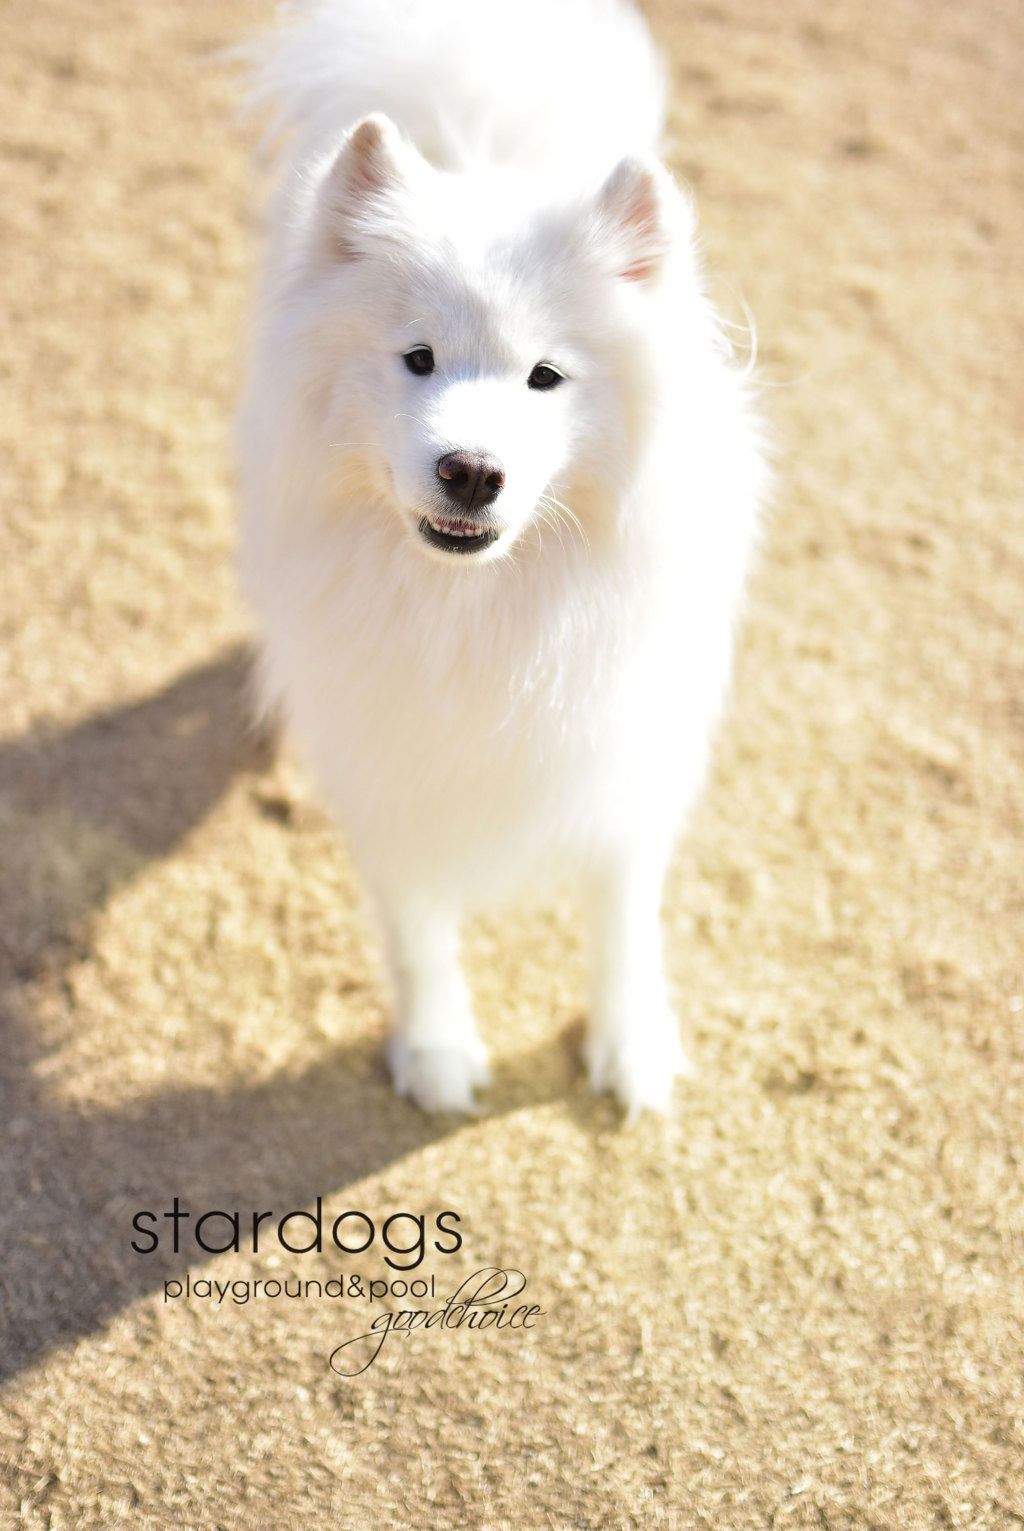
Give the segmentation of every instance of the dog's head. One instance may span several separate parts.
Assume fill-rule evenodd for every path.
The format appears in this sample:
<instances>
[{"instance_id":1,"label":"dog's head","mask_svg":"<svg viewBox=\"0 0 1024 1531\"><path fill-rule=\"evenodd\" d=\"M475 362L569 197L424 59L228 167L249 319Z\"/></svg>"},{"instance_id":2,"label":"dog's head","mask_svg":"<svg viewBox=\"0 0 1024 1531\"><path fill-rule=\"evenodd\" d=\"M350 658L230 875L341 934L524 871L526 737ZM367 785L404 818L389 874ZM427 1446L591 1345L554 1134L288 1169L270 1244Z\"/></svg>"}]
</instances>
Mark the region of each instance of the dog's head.
<instances>
[{"instance_id":1,"label":"dog's head","mask_svg":"<svg viewBox=\"0 0 1024 1531\"><path fill-rule=\"evenodd\" d=\"M626 158L590 194L538 202L538 189L502 173L448 175L432 168L387 119L376 115L356 125L317 187L307 274L320 284L312 306L324 426L341 496L361 485L398 514L416 545L429 557L467 565L506 554L529 525L574 521L574 485L610 485L625 471L649 386L638 352L651 342L651 304L669 254L680 241L689 244L684 203L658 163Z\"/></svg>"}]
</instances>

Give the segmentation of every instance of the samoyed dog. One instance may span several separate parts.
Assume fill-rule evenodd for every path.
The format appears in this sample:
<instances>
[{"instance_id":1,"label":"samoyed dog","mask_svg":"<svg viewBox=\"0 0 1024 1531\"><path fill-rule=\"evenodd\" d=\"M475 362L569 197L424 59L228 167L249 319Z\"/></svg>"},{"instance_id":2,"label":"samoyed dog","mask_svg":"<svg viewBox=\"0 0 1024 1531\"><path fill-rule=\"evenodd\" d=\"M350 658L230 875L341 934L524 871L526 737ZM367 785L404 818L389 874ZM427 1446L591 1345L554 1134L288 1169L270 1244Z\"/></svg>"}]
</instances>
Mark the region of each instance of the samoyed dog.
<instances>
[{"instance_id":1,"label":"samoyed dog","mask_svg":"<svg viewBox=\"0 0 1024 1531\"><path fill-rule=\"evenodd\" d=\"M699 786L728 677L733 629L766 476L748 389L703 289L692 204L657 158L666 93L664 71L642 18L623 0L319 0L297 6L261 57L255 95L269 113L273 164L265 264L240 427L243 582L260 628L262 705L284 719L338 818L381 919L395 1002L389 1061L395 1087L427 1109L470 1110L488 1069L458 957L463 919L573 882L589 929L591 976L584 1058L594 1090L613 1092L627 1112L666 1108L686 1062L663 968L659 902L672 843Z\"/></svg>"}]
</instances>

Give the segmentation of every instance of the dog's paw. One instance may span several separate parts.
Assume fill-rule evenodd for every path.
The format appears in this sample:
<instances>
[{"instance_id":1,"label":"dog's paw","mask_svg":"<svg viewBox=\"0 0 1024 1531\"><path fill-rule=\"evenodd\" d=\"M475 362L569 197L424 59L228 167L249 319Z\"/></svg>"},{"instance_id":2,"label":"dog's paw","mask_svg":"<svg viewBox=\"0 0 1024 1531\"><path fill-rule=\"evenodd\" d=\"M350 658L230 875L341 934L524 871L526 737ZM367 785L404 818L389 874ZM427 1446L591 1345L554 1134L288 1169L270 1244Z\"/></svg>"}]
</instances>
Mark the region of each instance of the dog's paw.
<instances>
[{"instance_id":1,"label":"dog's paw","mask_svg":"<svg viewBox=\"0 0 1024 1531\"><path fill-rule=\"evenodd\" d=\"M401 1095L408 1096L425 1111L473 1113L475 1109L474 1088L488 1084L489 1074L486 1053L482 1043L476 1037L463 1043L432 1046L413 1045L396 1037L389 1043L388 1060L395 1090Z\"/></svg>"},{"instance_id":2,"label":"dog's paw","mask_svg":"<svg viewBox=\"0 0 1024 1531\"><path fill-rule=\"evenodd\" d=\"M639 1036L634 1032L602 1029L586 1037L584 1053L592 1089L597 1093L612 1092L631 1120L647 1109L666 1115L669 1109L675 1081L679 1078L692 1076L696 1070L682 1047L674 1015L666 1018L654 1031Z\"/></svg>"}]
</instances>

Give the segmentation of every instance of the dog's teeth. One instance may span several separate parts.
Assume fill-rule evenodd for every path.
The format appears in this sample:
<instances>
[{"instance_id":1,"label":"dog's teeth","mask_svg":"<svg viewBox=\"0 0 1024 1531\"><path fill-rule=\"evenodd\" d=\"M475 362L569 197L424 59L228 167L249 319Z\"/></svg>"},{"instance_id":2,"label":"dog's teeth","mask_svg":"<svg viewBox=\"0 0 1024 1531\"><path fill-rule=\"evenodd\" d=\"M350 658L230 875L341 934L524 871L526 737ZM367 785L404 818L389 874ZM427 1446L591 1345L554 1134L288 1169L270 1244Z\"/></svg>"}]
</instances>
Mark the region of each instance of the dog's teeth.
<instances>
[{"instance_id":1,"label":"dog's teeth","mask_svg":"<svg viewBox=\"0 0 1024 1531\"><path fill-rule=\"evenodd\" d=\"M434 531L442 535L472 540L480 538L483 534L481 528L472 524L464 523L452 523L435 521L428 516L426 521Z\"/></svg>"}]
</instances>

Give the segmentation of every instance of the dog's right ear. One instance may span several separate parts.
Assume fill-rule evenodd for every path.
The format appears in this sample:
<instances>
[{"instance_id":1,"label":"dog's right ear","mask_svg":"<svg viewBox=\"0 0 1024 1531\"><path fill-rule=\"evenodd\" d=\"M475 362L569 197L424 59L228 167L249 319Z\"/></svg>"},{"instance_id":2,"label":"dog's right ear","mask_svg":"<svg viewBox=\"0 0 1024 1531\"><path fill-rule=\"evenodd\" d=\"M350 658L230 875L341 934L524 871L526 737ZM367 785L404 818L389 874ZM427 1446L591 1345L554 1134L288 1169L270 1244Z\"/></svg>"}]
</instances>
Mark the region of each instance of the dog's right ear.
<instances>
[{"instance_id":1,"label":"dog's right ear","mask_svg":"<svg viewBox=\"0 0 1024 1531\"><path fill-rule=\"evenodd\" d=\"M417 155L385 114L375 113L357 122L341 147L320 188L320 250L329 260L346 262L358 258L362 252L361 235L365 235L388 196L407 185Z\"/></svg>"}]
</instances>

